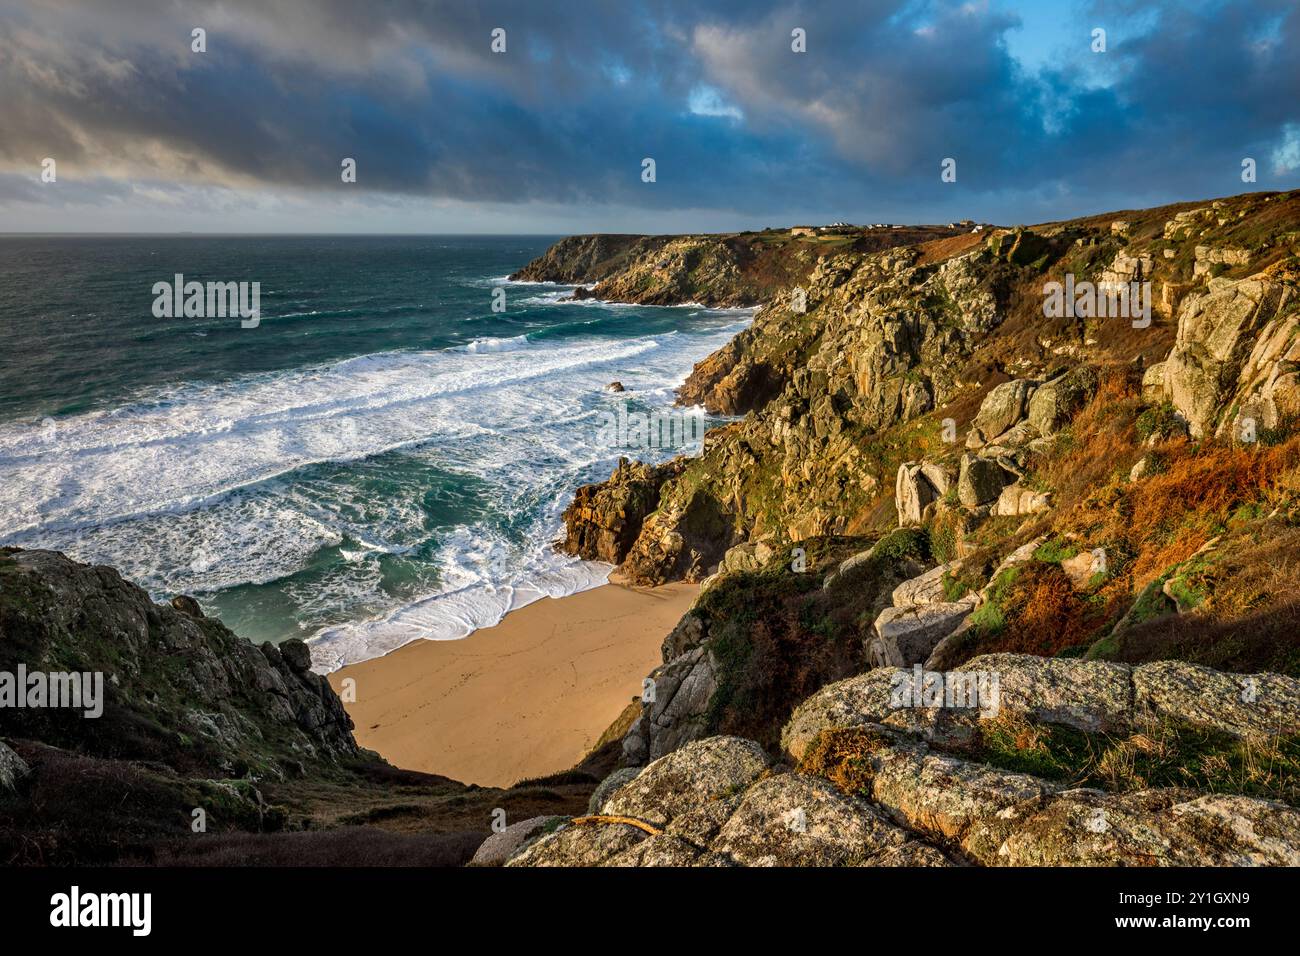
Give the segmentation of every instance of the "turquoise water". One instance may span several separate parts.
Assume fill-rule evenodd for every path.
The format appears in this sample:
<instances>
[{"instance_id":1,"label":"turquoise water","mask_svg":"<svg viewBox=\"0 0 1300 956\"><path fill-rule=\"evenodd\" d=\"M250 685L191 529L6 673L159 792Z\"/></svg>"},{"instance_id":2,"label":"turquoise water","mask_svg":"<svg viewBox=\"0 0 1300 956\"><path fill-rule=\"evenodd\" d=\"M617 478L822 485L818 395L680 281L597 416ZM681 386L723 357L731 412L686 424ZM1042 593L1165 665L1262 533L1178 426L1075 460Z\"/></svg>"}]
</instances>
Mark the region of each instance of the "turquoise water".
<instances>
[{"instance_id":1,"label":"turquoise water","mask_svg":"<svg viewBox=\"0 0 1300 956\"><path fill-rule=\"evenodd\" d=\"M575 486L606 476L622 453L652 459L687 450L620 449L599 438L601 416L626 401L630 410L665 409L690 366L743 328L748 314L733 311L561 302L569 287L510 283L503 278L549 246L549 237L5 237L0 249L0 543L59 549L80 560L111 564L159 598L189 592L241 634L255 640L310 639L319 669L372 657L418 638L455 639L540 596L565 594L602 582L610 568L561 556L550 547ZM152 287L178 273L188 280L261 282L261 322L252 329L231 318L154 318ZM505 289L505 312L493 312L493 289ZM622 380L626 393L605 390L611 380Z\"/></svg>"}]
</instances>

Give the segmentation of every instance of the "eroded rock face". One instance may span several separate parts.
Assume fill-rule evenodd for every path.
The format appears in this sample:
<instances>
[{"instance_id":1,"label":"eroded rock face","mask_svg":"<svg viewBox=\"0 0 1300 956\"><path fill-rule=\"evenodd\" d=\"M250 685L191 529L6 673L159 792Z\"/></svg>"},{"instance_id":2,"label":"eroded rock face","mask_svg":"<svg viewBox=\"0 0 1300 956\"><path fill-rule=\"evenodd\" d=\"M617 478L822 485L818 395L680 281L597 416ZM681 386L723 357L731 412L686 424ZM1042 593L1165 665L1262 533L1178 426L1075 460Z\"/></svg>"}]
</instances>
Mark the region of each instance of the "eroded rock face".
<instances>
[{"instance_id":1,"label":"eroded rock face","mask_svg":"<svg viewBox=\"0 0 1300 956\"><path fill-rule=\"evenodd\" d=\"M333 761L358 755L351 720L325 678L310 671L310 654L302 641L256 645L236 636L218 621L151 601L148 595L110 568L80 564L52 551L0 549L6 601L0 607L0 670L13 671L20 661L29 669L98 671L104 674L103 716L92 721L55 707L7 712L4 732L90 753L183 765L199 761L209 775L241 775L254 766L269 775L299 773L304 762ZM181 734L202 742L202 747L178 743ZM130 732L111 733L110 728L130 727Z\"/></svg>"},{"instance_id":2,"label":"eroded rock face","mask_svg":"<svg viewBox=\"0 0 1300 956\"><path fill-rule=\"evenodd\" d=\"M966 507L972 509L996 501L1002 490L1014 478L997 460L966 454L961 458L961 469L957 485L958 500Z\"/></svg>"},{"instance_id":3,"label":"eroded rock face","mask_svg":"<svg viewBox=\"0 0 1300 956\"><path fill-rule=\"evenodd\" d=\"M615 564L621 563L634 544L647 516L658 507L659 491L664 482L681 471L681 462L670 462L660 466L651 466L623 458L607 482L581 486L563 515L567 533L560 549L588 560L597 560Z\"/></svg>"},{"instance_id":4,"label":"eroded rock face","mask_svg":"<svg viewBox=\"0 0 1300 956\"><path fill-rule=\"evenodd\" d=\"M1296 350L1284 344L1296 322L1294 293L1286 284L1261 277L1243 280L1210 279L1207 292L1189 295L1179 310L1177 341L1168 358L1144 382L1144 391L1153 397L1168 400L1187 423L1193 438L1221 432L1232 424L1223 414L1230 406L1253 400L1264 403L1263 417L1276 419L1278 383L1293 372L1291 354ZM1282 382L1283 407L1291 401L1291 382Z\"/></svg>"},{"instance_id":5,"label":"eroded rock face","mask_svg":"<svg viewBox=\"0 0 1300 956\"><path fill-rule=\"evenodd\" d=\"M867 656L869 664L874 667L905 666L925 661L939 641L948 636L974 609L976 603L973 597L957 602L935 602L886 608L873 623L874 636L868 641Z\"/></svg>"},{"instance_id":6,"label":"eroded rock face","mask_svg":"<svg viewBox=\"0 0 1300 956\"><path fill-rule=\"evenodd\" d=\"M734 737L713 737L691 743L653 762L605 801L603 812L607 814L632 816L660 826L697 805L747 787L767 770L770 762L760 746L750 741Z\"/></svg>"}]
</instances>

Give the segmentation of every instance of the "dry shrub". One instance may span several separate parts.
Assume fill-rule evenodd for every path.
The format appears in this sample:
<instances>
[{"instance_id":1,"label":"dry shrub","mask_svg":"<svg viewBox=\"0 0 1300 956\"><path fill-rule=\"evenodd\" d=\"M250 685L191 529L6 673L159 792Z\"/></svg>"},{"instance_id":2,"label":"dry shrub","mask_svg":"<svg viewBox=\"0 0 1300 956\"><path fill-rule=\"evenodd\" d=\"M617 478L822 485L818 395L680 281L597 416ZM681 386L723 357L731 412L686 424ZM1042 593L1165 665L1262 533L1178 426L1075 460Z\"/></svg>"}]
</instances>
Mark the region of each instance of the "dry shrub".
<instances>
[{"instance_id":1,"label":"dry shrub","mask_svg":"<svg viewBox=\"0 0 1300 956\"><path fill-rule=\"evenodd\" d=\"M980 641L979 653L1012 652L1051 656L1061 651L1087 642L1104 620L1104 614L1100 607L1087 601L1076 589L1058 564L1032 563L1023 566L1010 588L1002 608L1005 624L998 633Z\"/></svg>"},{"instance_id":2,"label":"dry shrub","mask_svg":"<svg viewBox=\"0 0 1300 956\"><path fill-rule=\"evenodd\" d=\"M1142 406L1134 371L1131 367L1115 367L1102 370L1095 394L1074 419L1070 432L1071 442L1061 444L1042 461L1040 474L1054 490L1059 502L1066 505L1083 503L1100 486L1106 485L1119 468L1129 468L1142 454L1135 439L1134 422Z\"/></svg>"},{"instance_id":3,"label":"dry shrub","mask_svg":"<svg viewBox=\"0 0 1300 956\"><path fill-rule=\"evenodd\" d=\"M1300 593L1300 527L1268 527L1269 536L1261 540L1251 540L1242 536L1225 543L1222 555L1205 571L1212 584L1206 607L1219 617L1239 617L1256 610L1273 606Z\"/></svg>"},{"instance_id":4,"label":"dry shrub","mask_svg":"<svg viewBox=\"0 0 1300 956\"><path fill-rule=\"evenodd\" d=\"M874 773L871 755L889 746L889 740L881 734L860 728L838 728L821 732L805 754L798 767L798 772L822 777L832 782L842 793L858 796L869 789Z\"/></svg>"},{"instance_id":5,"label":"dry shrub","mask_svg":"<svg viewBox=\"0 0 1300 956\"><path fill-rule=\"evenodd\" d=\"M1203 445L1193 453L1187 451L1170 461L1167 470L1134 483L1127 497L1131 504L1132 526L1141 533L1150 534L1157 530L1173 531L1191 514L1223 518L1234 505L1260 497L1279 474L1300 462L1300 435L1275 447Z\"/></svg>"}]
</instances>

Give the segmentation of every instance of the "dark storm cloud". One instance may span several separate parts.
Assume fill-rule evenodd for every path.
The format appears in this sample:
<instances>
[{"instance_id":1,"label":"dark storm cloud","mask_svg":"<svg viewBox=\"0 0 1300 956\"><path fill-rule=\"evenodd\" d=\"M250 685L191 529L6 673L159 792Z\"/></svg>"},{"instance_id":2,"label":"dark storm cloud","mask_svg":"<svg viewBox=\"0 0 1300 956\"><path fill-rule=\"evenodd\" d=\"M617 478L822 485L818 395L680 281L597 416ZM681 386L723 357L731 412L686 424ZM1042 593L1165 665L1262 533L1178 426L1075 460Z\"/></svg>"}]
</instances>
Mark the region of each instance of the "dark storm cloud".
<instances>
[{"instance_id":1,"label":"dark storm cloud","mask_svg":"<svg viewBox=\"0 0 1300 956\"><path fill-rule=\"evenodd\" d=\"M145 0L129 3L0 0L0 166L12 174L52 156L84 182L144 181L178 185L343 190L466 200L728 209L754 214L833 206L867 208L882 197L960 211L978 198L1026 211L1065 195L1089 195L1093 206L1139 197L1219 195L1248 189L1235 178L1243 155L1260 161L1260 187L1293 183L1297 170L1274 169L1300 119L1300 13L1291 2L1168 4L1096 3L1051 41L1070 52L1044 69L1027 69L1010 53L1005 37L1019 25L1013 4L914 2L779 3L775 2L500 3L316 0L204 3ZM1104 56L1087 49L1093 21L1116 37ZM939 185L939 163L957 158L959 190ZM342 157L358 160L358 184L345 188L338 177ZM492 54L488 35L495 26L508 30L508 53ZM638 178L646 155L658 162L658 182L649 187ZM190 52L190 29L207 29L208 53ZM808 53L791 53L790 30L807 30Z\"/></svg>"}]
</instances>

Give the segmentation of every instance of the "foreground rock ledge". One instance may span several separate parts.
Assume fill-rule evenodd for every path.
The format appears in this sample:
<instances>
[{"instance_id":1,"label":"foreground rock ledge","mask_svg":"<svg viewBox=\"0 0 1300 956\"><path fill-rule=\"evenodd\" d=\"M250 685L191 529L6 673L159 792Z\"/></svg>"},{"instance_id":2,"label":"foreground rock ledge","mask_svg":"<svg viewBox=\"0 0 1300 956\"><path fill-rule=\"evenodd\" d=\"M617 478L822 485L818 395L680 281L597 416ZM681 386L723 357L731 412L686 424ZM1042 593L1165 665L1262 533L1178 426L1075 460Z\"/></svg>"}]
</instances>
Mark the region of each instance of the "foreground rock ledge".
<instances>
[{"instance_id":1,"label":"foreground rock ledge","mask_svg":"<svg viewBox=\"0 0 1300 956\"><path fill-rule=\"evenodd\" d=\"M953 755L980 714L972 710L891 708L889 697L898 669L880 668L824 688L797 709L782 735L783 748L799 769L772 760L755 742L735 737L712 737L687 744L632 775L624 769L605 791L593 817L564 822L509 857L509 866L801 866L1300 865L1300 810L1275 801L1172 787L1116 792L1062 784ZM1127 665L1000 654L976 658L963 669L999 673L1003 711L1032 725L1042 721L1090 732L1125 732L1166 716L1238 738L1300 730L1300 681L1276 675L1230 675L1179 662ZM1242 683L1252 688L1253 701L1242 700Z\"/></svg>"}]
</instances>

